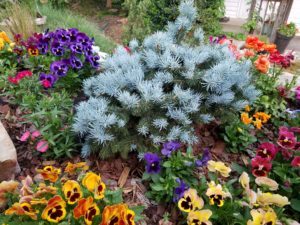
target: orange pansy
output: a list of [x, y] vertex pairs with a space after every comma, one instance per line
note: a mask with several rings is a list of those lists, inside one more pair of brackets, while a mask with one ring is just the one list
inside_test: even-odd
[[14, 203], [10, 208], [5, 211], [5, 215], [11, 215], [15, 214], [19, 216], [25, 215], [30, 217], [31, 219], [36, 220], [37, 220], [37, 215], [38, 211], [34, 210], [30, 204], [26, 202], [20, 203], [16, 202], [18, 203]]
[[74, 211], [74, 218], [77, 219], [78, 219], [83, 216], [84, 218], [84, 220], [87, 225], [91, 225], [94, 217], [100, 214], [100, 210], [97, 205], [97, 204], [93, 202], [93, 198], [90, 196], [91, 197], [81, 199], [79, 200], [77, 206], [74, 208], [73, 213]]
[[48, 201], [48, 203], [45, 209], [43, 210], [42, 215], [42, 219], [46, 220], [50, 222], [57, 223], [64, 219], [66, 215], [66, 211], [65, 206], [66, 208], [66, 203], [62, 198], [61, 196], [56, 195]]
[[269, 69], [270, 63], [267, 57], [263, 55], [260, 55], [256, 61], [254, 63], [257, 70], [263, 73], [267, 73]]
[[252, 118], [250, 118], [248, 113], [243, 112], [241, 115], [241, 120], [244, 124], [248, 125], [249, 124], [252, 122]]
[[86, 163], [87, 162], [81, 162], [73, 164], [73, 163], [68, 162], [68, 163], [65, 169], [65, 172], [70, 174], [72, 175], [73, 173], [74, 175], [77, 169], [81, 169], [85, 171], [86, 171], [90, 168], [89, 167]]
[[60, 173], [61, 175], [61, 170], [58, 168], [56, 168], [52, 166], [46, 166], [42, 169], [37, 169], [36, 171], [41, 174], [44, 180], [49, 180], [51, 182], [56, 182], [58, 180]]
[[118, 205], [106, 206], [104, 209], [102, 215], [102, 221], [100, 225], [135, 225], [135, 224], [134, 220], [135, 214], [132, 210], [130, 210], [126, 204], [116, 204]]

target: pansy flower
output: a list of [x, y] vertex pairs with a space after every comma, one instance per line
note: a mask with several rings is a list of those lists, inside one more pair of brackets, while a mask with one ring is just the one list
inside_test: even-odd
[[87, 225], [91, 225], [93, 222], [94, 217], [100, 214], [100, 210], [95, 202], [93, 202], [93, 198], [90, 196], [91, 197], [81, 199], [79, 200], [77, 205], [74, 209], [74, 217], [75, 219], [79, 219], [80, 217], [84, 217], [85, 224]]
[[204, 202], [202, 198], [198, 196], [197, 192], [195, 189], [191, 189], [191, 188], [184, 192], [183, 196], [180, 200], [179, 198], [178, 205], [179, 209], [184, 212], [189, 212], [194, 211], [198, 209], [202, 209], [204, 205]]
[[265, 142], [265, 143], [260, 144], [256, 151], [256, 155], [261, 157], [263, 158], [274, 159], [278, 151], [278, 149], [274, 144], [269, 142]]
[[34, 193], [34, 197], [36, 197], [36, 198], [41, 196], [45, 194], [50, 194], [55, 195], [57, 192], [57, 188], [53, 186], [49, 185], [47, 185], [44, 183], [39, 183], [39, 185], [35, 194]]
[[230, 167], [227, 167], [223, 162], [210, 160], [209, 159], [207, 167], [210, 172], [216, 172], [220, 173], [223, 177], [228, 177], [231, 171]]
[[81, 44], [83, 46], [87, 46], [92, 45], [92, 40], [85, 34], [80, 32], [80, 34], [79, 32], [76, 36], [76, 42]]
[[178, 185], [174, 190], [174, 195], [173, 200], [174, 202], [178, 202], [180, 198], [182, 198], [184, 194], [185, 191], [189, 189], [188, 185], [182, 180], [178, 178], [177, 177], [176, 181], [178, 184]]
[[292, 166], [295, 167], [300, 167], [300, 156], [295, 156], [291, 163]]
[[25, 202], [22, 203], [16, 202], [10, 208], [6, 210], [4, 214], [7, 215], [12, 215], [14, 214], [20, 216], [24, 216], [22, 215], [29, 216], [31, 219], [36, 220], [37, 220], [37, 214], [38, 212], [32, 208], [32, 207], [29, 203]]
[[251, 187], [249, 186], [250, 180], [249, 175], [245, 172], [243, 172], [239, 178], [239, 181], [243, 188], [247, 190]]
[[62, 188], [62, 190], [68, 202], [68, 204], [75, 204], [83, 195], [80, 186], [78, 182], [73, 180], [69, 180], [65, 182]]
[[33, 198], [30, 200], [30, 204], [33, 205], [47, 205], [48, 204], [48, 200], [44, 198], [38, 199], [40, 198]]
[[135, 225], [134, 219], [135, 215], [134, 211], [130, 210], [126, 204], [115, 204], [117, 205], [106, 206], [103, 211], [102, 216], [102, 221], [100, 225]]
[[70, 37], [68, 32], [64, 29], [59, 29], [58, 30], [57, 29], [55, 33], [55, 37], [60, 43], [65, 44], [66, 44], [70, 41]]
[[99, 68], [100, 64], [100, 56], [98, 55], [91, 55], [87, 56], [86, 60], [87, 58], [87, 60], [93, 68], [97, 68], [95, 69]]
[[199, 167], [207, 166], [208, 162], [211, 158], [209, 150], [209, 148], [205, 148], [203, 153], [202, 158], [195, 161], [196, 166]]
[[279, 185], [278, 184], [276, 181], [271, 179], [267, 177], [257, 177], [255, 180], [255, 182], [257, 185], [266, 187], [270, 190], [273, 191], [277, 190]]
[[52, 74], [46, 74], [42, 72], [40, 75], [39, 79], [43, 87], [47, 89], [53, 87], [55, 83], [57, 80], [57, 76], [56, 76]]
[[262, 128], [262, 124], [263, 125], [261, 120], [256, 118], [254, 122], [253, 120], [253, 125], [258, 129], [260, 130]]
[[256, 209], [251, 210], [250, 213], [252, 217], [252, 220], [248, 220], [247, 225], [276, 225], [277, 220], [277, 216], [275, 212], [274, 212], [272, 208], [270, 208], [266, 211], [262, 210], [264, 209], [260, 209], [254, 210]]
[[243, 112], [242, 114], [241, 112], [241, 121], [246, 125], [251, 124], [252, 120], [252, 118], [250, 118], [248, 113]]
[[33, 182], [32, 178], [28, 175], [27, 176], [27, 177], [21, 181], [22, 185], [22, 189], [21, 187], [20, 192], [21, 196], [25, 196], [32, 195], [34, 193], [31, 186], [32, 186]]
[[259, 120], [261, 120], [262, 123], [267, 123], [268, 121], [271, 117], [271, 116], [263, 112], [257, 112], [252, 116], [255, 118]]
[[78, 33], [79, 33], [78, 29], [74, 28], [71, 28], [67, 30], [67, 35], [69, 36], [70, 42], [76, 42], [76, 38]]
[[251, 160], [252, 172], [252, 174], [256, 177], [263, 176], [267, 176], [268, 172], [271, 170], [272, 166], [272, 164], [268, 158], [263, 158], [259, 156], [257, 156]]
[[254, 62], [254, 64], [257, 70], [261, 72], [261, 73], [265, 73], [265, 75], [268, 71], [270, 66], [270, 63], [267, 57], [263, 55], [259, 55], [258, 59]]
[[282, 208], [283, 207], [289, 204], [291, 204], [290, 203], [287, 197], [279, 195], [280, 194], [273, 194], [269, 192], [264, 193], [262, 192], [258, 189], [257, 196], [257, 204], [258, 204], [263, 207], [267, 207], [271, 205], [274, 205]]
[[86, 171], [90, 168], [89, 167], [86, 163], [87, 162], [81, 162], [73, 164], [74, 163], [68, 162], [66, 168], [65, 167], [65, 172], [71, 175], [76, 173], [77, 170], [80, 169], [84, 171]]
[[206, 194], [209, 198], [209, 204], [211, 205], [215, 205], [219, 207], [221, 207], [225, 204], [224, 203], [225, 198], [230, 197], [230, 193], [224, 191], [221, 185], [220, 184], [216, 185], [214, 181], [210, 181], [212, 182], [208, 183], [208, 188], [206, 192]]
[[65, 76], [67, 74], [68, 70], [68, 66], [66, 62], [62, 60], [60, 61], [56, 61], [52, 63], [51, 62], [50, 69], [50, 70], [53, 74], [62, 77], [60, 76]]
[[75, 44], [71, 44], [70, 47], [70, 48], [73, 53], [82, 54], [84, 49], [82, 44], [80, 43], [73, 43]]
[[71, 67], [74, 69], [81, 69], [83, 66], [83, 64], [80, 59], [75, 56], [71, 56], [69, 60], [70, 62]]
[[44, 180], [49, 180], [51, 182], [56, 182], [58, 180], [60, 173], [61, 175], [61, 170], [58, 168], [56, 168], [52, 166], [46, 166], [42, 169], [37, 169], [36, 171], [41, 174]]
[[189, 212], [187, 219], [187, 221], [188, 225], [212, 225], [212, 224], [209, 220], [212, 214], [212, 211], [210, 210], [198, 210], [200, 211], [195, 211]]
[[106, 189], [106, 186], [104, 182], [102, 182], [101, 177], [101, 176], [96, 174], [92, 172], [87, 172], [85, 176], [82, 181], [83, 186], [85, 186], [90, 192], [94, 193], [94, 198], [97, 199], [102, 199], [104, 198], [104, 194]]
[[161, 159], [157, 154], [153, 153], [145, 153], [144, 156], [144, 158], [146, 162], [146, 172], [150, 174], [154, 174], [159, 173], [161, 169], [161, 164], [160, 166]]
[[9, 193], [13, 193], [17, 190], [19, 183], [15, 181], [11, 180], [9, 181], [4, 181], [0, 182], [0, 207], [1, 209], [5, 205], [7, 201], [6, 194]]
[[51, 50], [52, 54], [54, 54], [56, 56], [63, 56], [65, 51], [62, 45], [58, 42], [54, 41], [51, 45]]
[[56, 195], [49, 200], [47, 205], [43, 211], [42, 214], [42, 219], [46, 220], [53, 223], [57, 223], [64, 219], [66, 215], [66, 203], [62, 198], [61, 196]]
[[29, 55], [32, 56], [38, 56], [39, 55], [39, 51], [37, 47], [35, 46], [29, 46], [27, 49]]
[[181, 146], [180, 142], [174, 141], [167, 141], [169, 142], [165, 142], [163, 145], [163, 149], [161, 151], [162, 154], [168, 157], [170, 157], [172, 152], [178, 150]]
[[296, 137], [293, 132], [289, 132], [288, 130], [282, 129], [279, 132], [279, 136], [277, 141], [278, 145], [282, 147], [283, 148], [289, 149], [293, 149], [295, 146], [297, 142], [296, 139]]

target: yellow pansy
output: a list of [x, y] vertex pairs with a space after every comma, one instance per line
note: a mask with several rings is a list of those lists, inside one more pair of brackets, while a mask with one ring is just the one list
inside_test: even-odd
[[286, 205], [290, 204], [290, 203], [287, 197], [279, 195], [280, 194], [273, 194], [269, 192], [265, 193], [263, 193], [259, 190], [258, 189], [257, 198], [257, 204], [262, 205], [260, 206], [265, 207], [271, 205], [275, 205], [279, 207], [283, 207]]
[[77, 182], [73, 180], [69, 180], [65, 182], [62, 188], [62, 190], [68, 202], [68, 204], [75, 204], [81, 197], [82, 199], [82, 193], [81, 188], [78, 182]]
[[273, 191], [277, 190], [279, 185], [278, 184], [277, 182], [267, 177], [257, 177], [255, 180], [255, 182], [257, 185], [266, 187], [270, 190]]
[[193, 211], [188, 214], [187, 221], [188, 225], [212, 225], [212, 224], [209, 220], [212, 214], [212, 211], [210, 210], [201, 210], [199, 211]]
[[89, 191], [94, 193], [94, 198], [96, 199], [100, 199], [104, 198], [104, 195], [106, 188], [105, 182], [104, 184], [101, 180], [101, 179], [100, 175], [98, 175], [92, 172], [87, 172], [85, 176], [82, 181], [83, 186], [85, 186]]
[[191, 189], [191, 188], [186, 191], [185, 191], [183, 196], [178, 202], [178, 206], [181, 211], [188, 212], [194, 211], [198, 209], [202, 209], [204, 205], [204, 202], [202, 198], [198, 196], [197, 192], [195, 189]]
[[37, 169], [36, 171], [41, 174], [44, 180], [49, 180], [51, 182], [56, 182], [58, 180], [60, 173], [61, 175], [61, 170], [58, 168], [56, 168], [52, 166], [46, 166], [42, 169]]
[[31, 219], [36, 220], [37, 220], [37, 215], [38, 211], [34, 210], [30, 204], [26, 202], [20, 203], [16, 202], [18, 203], [14, 203], [10, 208], [5, 211], [5, 215], [11, 215], [15, 214], [16, 215], [21, 216], [25, 215], [30, 217]]
[[228, 167], [222, 162], [218, 161], [218, 162], [211, 160], [209, 160], [208, 163], [207, 167], [209, 171], [214, 172], [218, 172], [224, 177], [228, 177], [230, 172], [231, 172], [231, 169]]
[[42, 219], [46, 220], [53, 223], [57, 223], [64, 219], [66, 215], [66, 203], [62, 198], [62, 197], [57, 195], [55, 196], [49, 200], [47, 205], [43, 211], [42, 214]]
[[221, 185], [220, 184], [216, 185], [217, 184], [213, 181], [211, 181], [208, 185], [209, 188], [207, 189], [206, 194], [209, 198], [209, 204], [212, 205], [217, 205], [218, 207], [222, 207], [224, 204], [224, 199], [227, 197], [231, 197], [231, 194], [227, 192], [223, 191], [223, 189]]
[[248, 220], [247, 225], [275, 225], [277, 220], [277, 216], [273, 209], [269, 208], [268, 211], [265, 212], [265, 211], [261, 209], [255, 210], [251, 210], [250, 214], [251, 214], [253, 220]]
[[244, 189], [249, 189], [249, 184], [250, 180], [249, 175], [245, 172], [243, 172], [240, 177], [239, 180], [240, 183]]

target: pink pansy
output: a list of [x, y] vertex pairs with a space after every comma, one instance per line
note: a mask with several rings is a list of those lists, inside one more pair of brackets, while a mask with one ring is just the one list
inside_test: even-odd
[[30, 136], [30, 131], [26, 131], [25, 134], [24, 132], [20, 139], [20, 141], [25, 142], [27, 141]]
[[291, 163], [292, 166], [295, 167], [300, 167], [300, 156], [296, 156], [296, 158], [295, 156]]
[[283, 148], [292, 149], [295, 147], [296, 143], [296, 138], [293, 132], [290, 132], [283, 127], [284, 128], [280, 128], [279, 135], [279, 137], [277, 141], [278, 145], [279, 145]]
[[261, 157], [263, 158], [274, 159], [278, 151], [278, 148], [272, 143], [267, 142], [260, 144], [256, 152], [256, 155]]
[[281, 148], [280, 150], [282, 155], [285, 160], [290, 160], [293, 156], [293, 152], [290, 150], [289, 149]]
[[42, 140], [38, 142], [36, 146], [36, 150], [43, 153], [47, 151], [49, 146], [48, 147], [48, 142], [44, 140]]
[[31, 135], [31, 139], [34, 140], [36, 140], [34, 139], [38, 137], [41, 136], [41, 133], [37, 130], [36, 130], [32, 132]]

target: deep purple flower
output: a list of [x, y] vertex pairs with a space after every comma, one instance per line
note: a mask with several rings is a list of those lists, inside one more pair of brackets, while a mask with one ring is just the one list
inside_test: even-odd
[[40, 80], [42, 85], [43, 85], [43, 87], [47, 89], [53, 87], [53, 86], [57, 80], [57, 77], [55, 75], [49, 74], [41, 73], [39, 79]]
[[66, 62], [67, 61], [57, 61], [53, 62], [50, 66], [50, 70], [54, 75], [61, 76], [65, 76], [67, 74], [68, 70], [68, 66]]
[[195, 164], [196, 164], [197, 167], [201, 167], [206, 166], [208, 162], [211, 158], [209, 150], [209, 148], [205, 148], [201, 159], [200, 160], [196, 160]]
[[84, 33], [78, 33], [76, 37], [76, 42], [82, 44], [84, 46], [92, 45], [93, 43], [93, 41]]
[[80, 59], [75, 56], [71, 56], [69, 60], [70, 64], [73, 69], [81, 69], [83, 66], [83, 64]]
[[39, 53], [44, 55], [47, 54], [48, 50], [48, 44], [42, 43], [43, 42], [39, 43], [38, 42], [37, 48], [39, 49]]
[[63, 56], [63, 55], [65, 51], [62, 45], [61, 46], [59, 42], [53, 42], [51, 46], [51, 52], [56, 56]]
[[163, 145], [163, 149], [161, 151], [162, 154], [168, 157], [170, 157], [172, 152], [178, 150], [181, 146], [180, 142], [174, 141], [168, 141], [170, 142], [165, 142]]
[[64, 29], [59, 29], [58, 30], [57, 29], [55, 33], [55, 37], [60, 43], [64, 44], [67, 44], [70, 40], [70, 38], [68, 32]]
[[70, 28], [69, 30], [68, 28], [67, 34], [70, 40], [70, 42], [76, 42], [76, 38], [78, 33], [79, 33], [78, 29], [74, 28]]
[[91, 45], [84, 47], [84, 53], [86, 57], [92, 56], [93, 54], [93, 49]]
[[181, 199], [183, 196], [185, 191], [189, 189], [188, 185], [183, 181], [181, 179], [177, 178], [176, 181], [179, 185], [180, 186], [177, 186], [174, 190], [173, 202], [178, 202], [180, 198]]
[[161, 164], [160, 166], [161, 159], [157, 154], [153, 153], [145, 153], [144, 156], [144, 158], [146, 162], [146, 172], [150, 174], [154, 174], [159, 173], [161, 169]]
[[99, 55], [89, 55], [91, 56], [87, 56], [86, 60], [90, 63], [92, 67], [97, 68], [99, 68], [100, 62], [99, 63], [100, 57]]
[[74, 53], [82, 54], [83, 52], [83, 45], [80, 43], [73, 43], [75, 44], [71, 44], [70, 47], [71, 51]]

